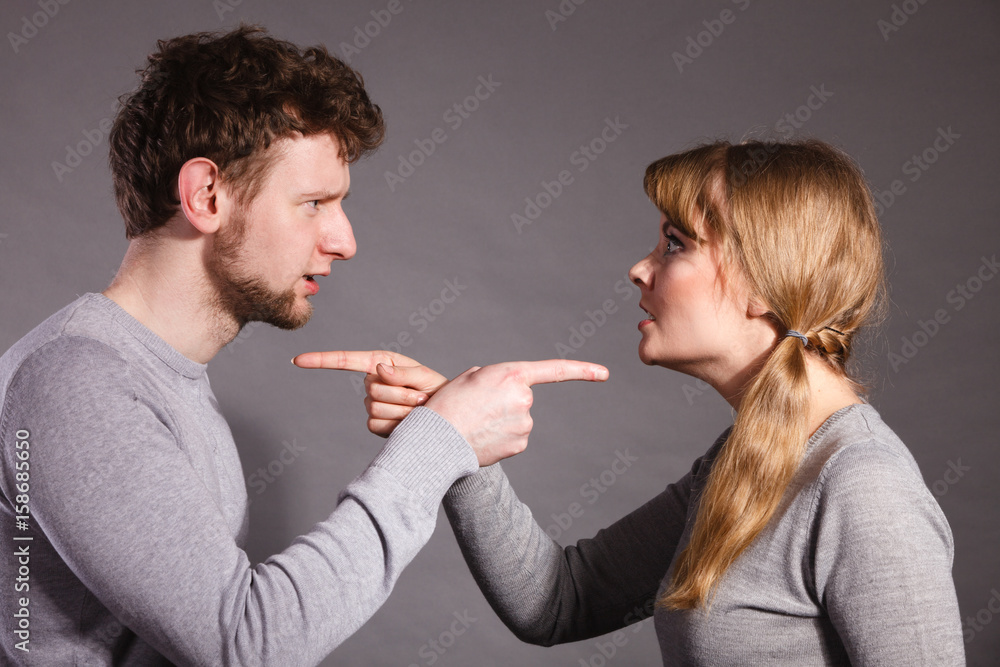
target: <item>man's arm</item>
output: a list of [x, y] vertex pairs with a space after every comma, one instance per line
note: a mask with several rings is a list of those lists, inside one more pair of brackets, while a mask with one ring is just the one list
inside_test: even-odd
[[[603, 634], [651, 616], [654, 596], [671, 563], [686, 522], [692, 482], [725, 440], [728, 430], [683, 478], [649, 502], [591, 538], [564, 548], [555, 543], [533, 519], [530, 509], [519, 501], [499, 465], [492, 465], [456, 482], [444, 498], [445, 510], [473, 576], [501, 620], [523, 641], [544, 645], [575, 641]], [[306, 367], [366, 371], [366, 407], [369, 413], [368, 428], [375, 434], [386, 435], [420, 403], [433, 404], [436, 394], [447, 382], [443, 376], [407, 357], [386, 351], [348, 352], [341, 351], [297, 356], [295, 362]]]
[[[438, 503], [452, 482], [477, 470], [480, 457], [505, 457], [524, 448], [531, 423], [524, 397], [533, 382], [572, 378], [562, 368], [512, 364], [470, 372], [436, 400], [467, 431], [480, 449], [475, 450], [450, 423], [430, 409], [419, 408], [402, 423], [369, 468], [343, 491], [337, 510], [282, 552], [253, 567], [236, 543], [214, 496], [205, 487], [214, 480], [194, 467], [168, 426], [172, 421], [161, 402], [136, 390], [127, 365], [111, 348], [79, 337], [71, 354], [34, 355], [25, 361], [5, 396], [3, 422], [32, 433], [32, 515], [71, 570], [115, 617], [173, 662], [184, 664], [311, 664], [319, 661], [368, 619], [387, 597], [401, 571], [433, 533]], [[13, 446], [4, 446], [4, 484], [11, 478]]]
[[[4, 403], [4, 439], [23, 427], [31, 432], [31, 508], [33, 518], [72, 571], [116, 618], [173, 662], [180, 664], [315, 664], [367, 620], [387, 597], [400, 573], [433, 532], [439, 499], [454, 480], [477, 469], [475, 453], [448, 423], [429, 410], [420, 410], [405, 422], [368, 469], [345, 489], [333, 513], [280, 553], [253, 567], [236, 543], [218, 503], [166, 424], [169, 420], [134, 390], [126, 365], [109, 347], [81, 338], [73, 355], [58, 355], [60, 367], [48, 362], [41, 353], [27, 359], [10, 385]], [[4, 479], [12, 479], [13, 447], [4, 442]]]
[[[608, 369], [598, 364], [574, 360], [558, 359], [498, 363], [485, 367], [472, 367], [449, 382], [443, 376], [411, 359], [397, 353], [378, 350], [314, 352], [299, 355], [291, 361], [300, 367], [365, 372], [368, 392], [365, 403], [370, 416], [368, 427], [374, 434], [387, 435], [416, 405], [415, 397], [428, 398], [425, 405], [443, 417], [456, 428], [475, 450], [480, 466], [487, 466], [525, 450], [533, 424], [529, 412], [533, 399], [531, 388], [534, 384], [580, 381], [603, 382], [609, 378]], [[379, 398], [372, 402], [373, 378], [391, 378], [378, 388], [393, 395], [393, 399]], [[375, 413], [387, 409], [391, 414]], [[408, 365], [396, 365], [399, 361]]]

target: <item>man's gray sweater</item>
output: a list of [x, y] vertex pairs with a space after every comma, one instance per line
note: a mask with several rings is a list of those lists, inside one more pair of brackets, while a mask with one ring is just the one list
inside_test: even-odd
[[282, 552], [254, 566], [243, 550], [248, 527], [247, 493], [235, 444], [208, 382], [205, 365], [189, 360], [103, 295], [87, 293], [37, 327], [0, 357], [0, 523], [6, 556], [0, 559], [0, 643], [5, 664], [60, 665], [260, 665], [307, 665], [317, 663], [363, 624], [386, 599], [400, 573], [432, 534], [441, 497], [454, 481], [479, 469], [474, 451], [449, 423], [426, 408], [417, 408], [395, 431], [369, 468], [345, 489], [334, 512]]

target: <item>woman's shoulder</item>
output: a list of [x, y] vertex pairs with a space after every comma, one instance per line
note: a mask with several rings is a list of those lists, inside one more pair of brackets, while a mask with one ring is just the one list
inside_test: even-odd
[[808, 441], [801, 467], [805, 483], [810, 477], [822, 484], [827, 483], [847, 472], [853, 471], [869, 477], [876, 471], [894, 478], [913, 479], [923, 484], [918, 465], [907, 447], [890, 427], [886, 425], [875, 408], [866, 403], [850, 405], [836, 412], [821, 425]]
[[869, 404], [855, 404], [835, 413], [810, 439], [799, 473], [799, 481], [802, 486], [811, 490], [812, 511], [820, 514], [870, 512], [930, 515], [937, 523], [943, 519], [940, 508], [923, 479], [917, 463], [904, 443], [882, 420], [877, 411]]
[[931, 491], [926, 484], [912, 455], [900, 439], [881, 419], [874, 407], [864, 404], [851, 406], [811, 438], [802, 472], [809, 478], [803, 480], [813, 543], [816, 561], [831, 562], [842, 559], [852, 562], [865, 561], [872, 553], [885, 554], [894, 550], [904, 554], [914, 565], [920, 558], [950, 565], [954, 552], [954, 543], [949, 523]]

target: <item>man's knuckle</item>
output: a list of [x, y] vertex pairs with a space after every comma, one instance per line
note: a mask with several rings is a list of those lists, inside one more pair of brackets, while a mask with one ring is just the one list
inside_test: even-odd
[[522, 382], [524, 378], [524, 374], [521, 368], [514, 366], [508, 366], [503, 369], [503, 374], [502, 379], [506, 382], [518, 383]]

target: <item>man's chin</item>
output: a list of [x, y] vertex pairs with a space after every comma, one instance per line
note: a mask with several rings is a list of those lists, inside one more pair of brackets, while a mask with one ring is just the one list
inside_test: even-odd
[[277, 314], [272, 314], [259, 320], [283, 330], [296, 330], [303, 327], [311, 318], [313, 314], [313, 307], [311, 303], [306, 302], [303, 308], [294, 311]]
[[216, 287], [215, 305], [219, 312], [228, 314], [241, 328], [251, 322], [262, 322], [284, 330], [295, 330], [305, 325], [312, 316], [313, 306], [305, 297], [290, 288], [283, 291], [275, 291], [260, 277], [246, 277], [234, 269], [235, 260], [223, 257], [216, 257], [216, 265], [212, 271], [212, 279]]

